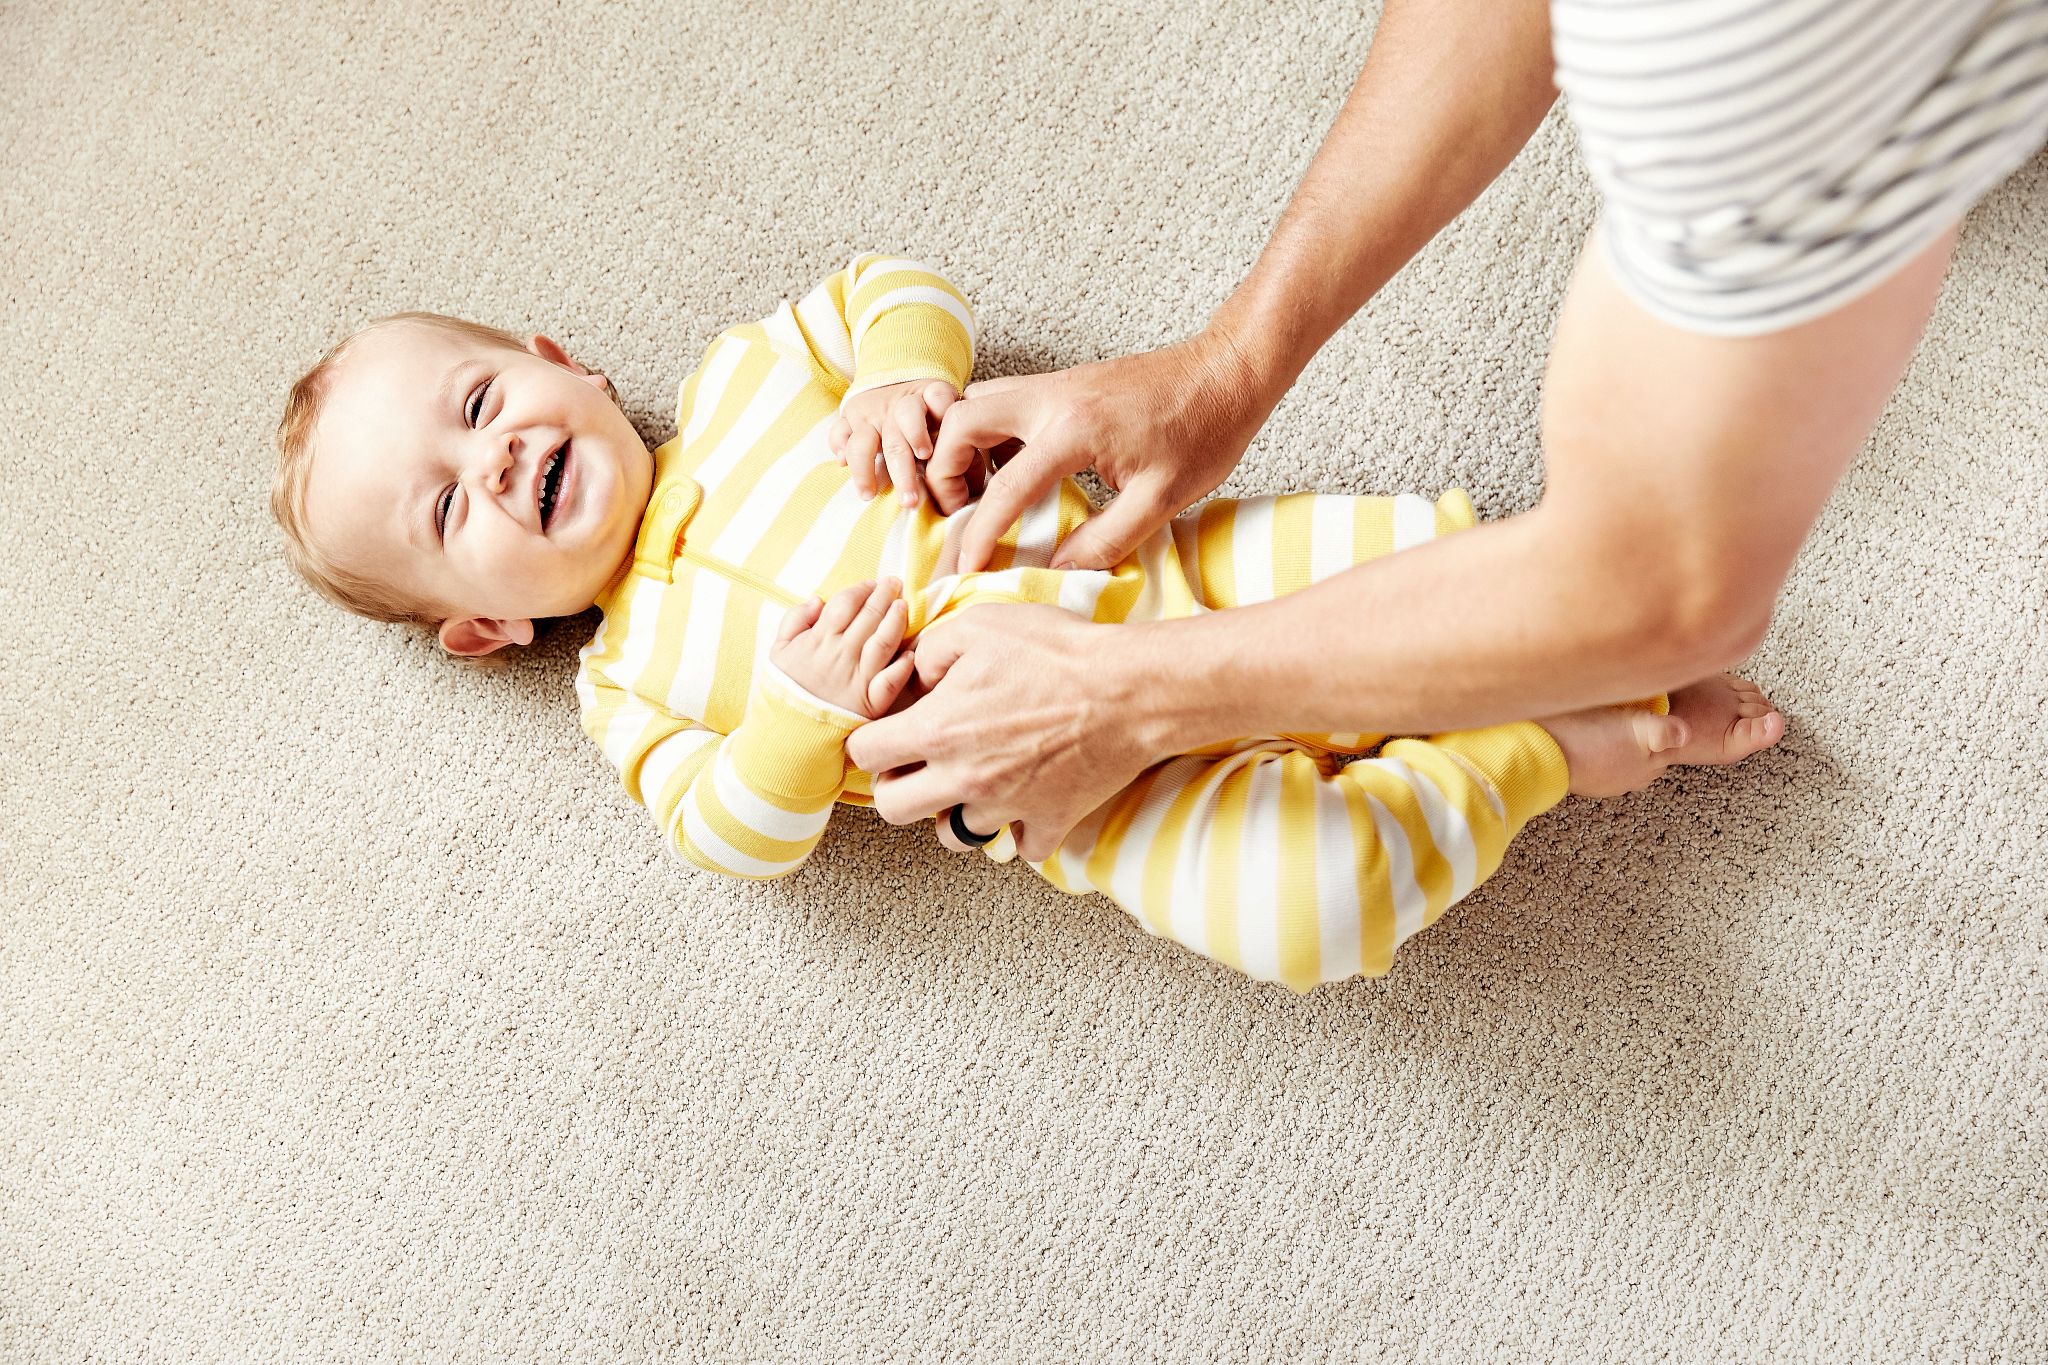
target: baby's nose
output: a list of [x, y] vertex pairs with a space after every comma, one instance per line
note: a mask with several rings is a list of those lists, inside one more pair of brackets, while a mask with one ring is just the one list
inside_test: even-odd
[[487, 478], [495, 490], [501, 491], [509, 485], [516, 467], [521, 444], [516, 433], [507, 433], [494, 447], [487, 465]]

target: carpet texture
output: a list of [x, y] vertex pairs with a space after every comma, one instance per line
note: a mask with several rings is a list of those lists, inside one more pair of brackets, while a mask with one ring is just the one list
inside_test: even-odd
[[[983, 376], [1052, 368], [1169, 341], [1201, 322], [1252, 261], [1368, 49], [1373, 9], [1138, 4], [330, 6], [11, 4], [0, 33], [3, 530], [1, 534], [0, 1360], [2030, 1360], [2048, 1359], [2043, 738], [2048, 677], [2047, 160], [2036, 158], [1969, 217], [1939, 312], [1902, 388], [1811, 538], [1751, 671], [1791, 716], [1784, 744], [1737, 769], [1687, 772], [1633, 799], [1569, 805], [1532, 826], [1497, 878], [1406, 950], [1391, 977], [1289, 997], [1145, 936], [1120, 912], [848, 811], [801, 874], [766, 886], [716, 881], [671, 857], [576, 726], [570, 679], [584, 617], [500, 670], [462, 669], [399, 630], [344, 618], [288, 576], [265, 507], [272, 431], [288, 382], [346, 327], [409, 306], [546, 331], [615, 379], [650, 442], [670, 434], [676, 386], [711, 337], [874, 247], [926, 257], [964, 284], [984, 323]], [[1469, 489], [1486, 517], [1527, 508], [1539, 494], [1538, 397], [1548, 329], [1595, 201], [1556, 114], [1506, 176], [1326, 348], [1224, 491]]]

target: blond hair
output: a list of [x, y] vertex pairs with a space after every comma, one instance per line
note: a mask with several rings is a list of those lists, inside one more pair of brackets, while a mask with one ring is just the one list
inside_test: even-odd
[[498, 328], [430, 312], [408, 311], [377, 318], [339, 341], [291, 386], [277, 433], [279, 461], [270, 496], [271, 512], [283, 531], [285, 555], [292, 568], [318, 592], [345, 610], [373, 620], [415, 625], [434, 631], [441, 623], [435, 611], [368, 577], [345, 568], [318, 546], [309, 533], [305, 502], [312, 464], [311, 435], [331, 388], [337, 366], [366, 336], [397, 323], [418, 323], [495, 345], [524, 351], [523, 338]]

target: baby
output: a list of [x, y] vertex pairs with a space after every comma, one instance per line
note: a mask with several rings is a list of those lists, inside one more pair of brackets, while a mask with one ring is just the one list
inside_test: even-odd
[[[382, 319], [340, 343], [293, 387], [280, 428], [281, 461], [272, 500], [294, 567], [328, 597], [358, 614], [430, 627], [448, 652], [473, 656], [532, 640], [535, 620], [602, 608], [602, 624], [582, 651], [577, 687], [583, 726], [682, 856], [705, 869], [760, 879], [794, 871], [819, 842], [835, 803], [869, 804], [871, 775], [848, 768], [847, 736], [912, 695], [913, 641], [932, 622], [989, 602], [1050, 603], [1102, 622], [1157, 620], [1262, 601], [1474, 522], [1468, 497], [1294, 495], [1209, 502], [1182, 515], [1109, 571], [1048, 569], [1054, 550], [1092, 511], [1084, 491], [1069, 479], [1007, 531], [986, 572], [955, 572], [958, 535], [973, 507], [941, 515], [915, 471], [974, 364], [975, 322], [960, 292], [925, 265], [867, 254], [766, 318], [722, 332], [681, 388], [677, 436], [649, 452], [601, 376], [553, 343], [424, 313]], [[1724, 674], [1652, 702], [1420, 739], [1359, 734], [1255, 736], [1162, 762], [1079, 824], [1035, 871], [1068, 894], [1105, 893], [1145, 926], [1254, 976], [1296, 989], [1389, 969], [1395, 948], [1494, 872], [1512, 836], [1568, 792], [1599, 796], [1643, 787], [1672, 763], [1730, 763], [1778, 740], [1784, 721], [1747, 682]], [[849, 459], [893, 478], [896, 496], [862, 497], [848, 476]], [[955, 828], [1001, 861], [1015, 857], [1011, 838]]]

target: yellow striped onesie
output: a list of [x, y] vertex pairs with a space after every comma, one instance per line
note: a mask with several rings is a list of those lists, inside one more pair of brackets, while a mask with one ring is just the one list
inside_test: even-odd
[[[1006, 533], [987, 572], [952, 571], [963, 513], [859, 497], [827, 446], [827, 432], [846, 394], [915, 378], [966, 384], [973, 361], [974, 319], [957, 289], [915, 262], [868, 254], [767, 318], [721, 333], [681, 388], [677, 436], [654, 450], [655, 481], [632, 559], [598, 599], [604, 621], [581, 655], [578, 690], [583, 725], [678, 851], [697, 866], [753, 879], [792, 872], [818, 843], [835, 802], [871, 804], [870, 775], [848, 768], [845, 740], [863, 719], [806, 693], [766, 658], [782, 615], [796, 602], [883, 575], [902, 579], [912, 635], [937, 618], [986, 602], [1048, 602], [1107, 623], [1186, 616], [1293, 592], [1353, 564], [1473, 523], [1470, 501], [1457, 489], [1438, 500], [1308, 495], [1213, 501], [1172, 521], [1111, 571], [1050, 571], [1054, 547], [1090, 514], [1089, 499], [1067, 479]], [[1386, 743], [1379, 757], [1343, 761], [1379, 743], [1373, 735], [1263, 737], [1211, 748], [1159, 764], [1081, 823], [1038, 871], [1064, 892], [1108, 894], [1143, 925], [1249, 974], [1295, 988], [1389, 969], [1394, 948], [1493, 873], [1511, 836], [1566, 792], [1564, 759], [1546, 732], [1529, 723]], [[988, 849], [1000, 861], [1015, 856], [1007, 833]]]

